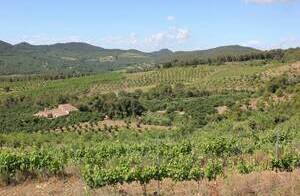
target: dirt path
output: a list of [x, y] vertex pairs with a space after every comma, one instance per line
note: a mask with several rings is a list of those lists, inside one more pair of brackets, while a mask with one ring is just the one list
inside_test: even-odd
[[[285, 195], [289, 196], [300, 195], [300, 169], [290, 173], [285, 172], [279, 173], [268, 171], [258, 173], [254, 173], [246, 175], [241, 175], [237, 174], [231, 175], [224, 179], [223, 178], [216, 181], [201, 181], [199, 185], [195, 182], [184, 182], [176, 183], [169, 180], [164, 180], [161, 184], [161, 193], [164, 195], [239, 195]], [[89, 189], [79, 177], [71, 177], [67, 180], [52, 178], [45, 182], [29, 181], [16, 186], [8, 186], [0, 188], [0, 196], [35, 196], [58, 195], [70, 196], [95, 195], [142, 195], [142, 189], [140, 185], [136, 183], [120, 185], [113, 187], [111, 186], [93, 190]], [[153, 181], [147, 185], [147, 193], [152, 196], [157, 190], [157, 181]]]

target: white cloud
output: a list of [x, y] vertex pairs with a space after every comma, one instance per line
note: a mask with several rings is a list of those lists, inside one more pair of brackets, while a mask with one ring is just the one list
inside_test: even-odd
[[280, 48], [284, 49], [291, 48], [300, 47], [300, 38], [292, 37], [293, 36], [289, 37], [288, 37], [281, 39], [279, 43], [275, 44], [272, 48]]
[[174, 21], [176, 19], [175, 16], [170, 15], [169, 17], [168, 15], [166, 19], [169, 21]]
[[251, 45], [260, 45], [261, 43], [261, 41], [257, 40], [252, 40], [248, 41], [248, 44]]
[[137, 44], [138, 42], [138, 37], [136, 33], [131, 33], [129, 36], [129, 42], [133, 45]]
[[281, 3], [287, 3], [295, 1], [296, 0], [246, 0], [244, 1], [248, 3], [261, 4], [266, 4]]
[[96, 45], [99, 45], [103, 47], [116, 48], [133, 48], [145, 51], [150, 51], [157, 50], [163, 48], [175, 48], [175, 47], [183, 45], [190, 37], [190, 32], [188, 29], [182, 28], [172, 27], [165, 31], [158, 32], [148, 35], [146, 35], [142, 37], [138, 36], [138, 34], [134, 33], [128, 34], [130, 35], [120, 36], [109, 36], [101, 39], [99, 43]]
[[156, 33], [146, 37], [144, 42], [145, 46], [152, 49], [153, 50], [155, 50], [163, 48], [172, 48], [176, 46], [184, 44], [190, 37], [190, 32], [188, 29], [182, 28], [173, 27], [169, 29], [169, 30], [161, 32]]
[[124, 48], [121, 46], [128, 46], [132, 47], [138, 44], [138, 40], [137, 35], [136, 33], [130, 33], [129, 35], [123, 36], [115, 36], [111, 35], [100, 39], [97, 44], [97, 45], [101, 45], [102, 47], [119, 48]]
[[252, 47], [262, 49], [264, 43], [262, 41], [258, 40], [251, 40], [241, 43], [242, 46]]
[[177, 33], [176, 37], [177, 41], [182, 42], [186, 41], [190, 36], [190, 33], [188, 29], [176, 29]]
[[155, 43], [155, 44], [164, 42], [165, 41], [168, 39], [169, 39], [169, 37], [168, 33], [164, 32], [160, 32], [153, 34], [146, 38], [146, 41], [150, 43]]

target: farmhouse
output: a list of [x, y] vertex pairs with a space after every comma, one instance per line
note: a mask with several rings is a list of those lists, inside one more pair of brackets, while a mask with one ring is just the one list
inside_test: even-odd
[[53, 109], [49, 110], [46, 108], [45, 107], [44, 111], [41, 111], [35, 114], [34, 116], [48, 118], [57, 118], [63, 116], [68, 116], [71, 112], [76, 111], [78, 111], [78, 109], [70, 104], [62, 104], [58, 106], [58, 108]]

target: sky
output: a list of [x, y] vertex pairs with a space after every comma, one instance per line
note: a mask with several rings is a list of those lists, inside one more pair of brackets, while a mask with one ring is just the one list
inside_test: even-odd
[[85, 42], [106, 48], [135, 49], [146, 51], [153, 51], [165, 48], [173, 50], [195, 50], [235, 44], [263, 49], [283, 48], [296, 47], [300, 46], [300, 0], [179, 0], [8, 0], [0, 0], [0, 39], [14, 44], [25, 41], [35, 45], [71, 42]]

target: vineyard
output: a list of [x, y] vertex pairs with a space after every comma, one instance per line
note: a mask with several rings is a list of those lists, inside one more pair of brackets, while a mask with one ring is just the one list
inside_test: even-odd
[[71, 126], [57, 127], [56, 129], [52, 130], [48, 130], [48, 132], [61, 133], [68, 132], [73, 133], [75, 132], [79, 134], [87, 132], [101, 132], [108, 133], [112, 134], [117, 133], [124, 128], [128, 128], [136, 129], [140, 131], [148, 130], [151, 129], [166, 130], [171, 128], [172, 127], [163, 126], [159, 126], [143, 124], [138, 125], [136, 122], [131, 122], [116, 120], [115, 121], [111, 120], [103, 120], [105, 121], [91, 122], [86, 122], [78, 124], [70, 125]]
[[[111, 73], [60, 80], [53, 81], [36, 80], [9, 82], [1, 82], [0, 87], [0, 95], [5, 96], [4, 89], [5, 87], [9, 87], [9, 95], [29, 95], [40, 96], [46, 93], [50, 95], [56, 93], [60, 94], [62, 92], [72, 95], [73, 94], [87, 94], [89, 95], [114, 91], [144, 89], [155, 86], [162, 83], [169, 84], [183, 83], [188, 84], [197, 88], [205, 89], [248, 89], [260, 82], [259, 73], [275, 70], [279, 66], [275, 64], [267, 67], [262, 66], [254, 67], [232, 64], [233, 65], [211, 66], [205, 66], [195, 67], [162, 69], [153, 71], [138, 73]], [[231, 84], [235, 84], [234, 88]]]
[[101, 92], [104, 91], [112, 91], [126, 89], [133, 89], [146, 87], [153, 86], [163, 83], [173, 84], [178, 83], [192, 83], [201, 79], [201, 78], [208, 77], [216, 70], [210, 67], [200, 67], [198, 68], [179, 68], [171, 69], [156, 71], [152, 71], [144, 73], [135, 73], [126, 75], [126, 80], [117, 81], [113, 83], [103, 84], [97, 85], [93, 90]]
[[[203, 128], [202, 132], [187, 134], [174, 130], [170, 131], [146, 132], [137, 134], [132, 130], [122, 129], [111, 137], [108, 132], [95, 133], [91, 132], [83, 132], [79, 135], [73, 132], [53, 133], [34, 133], [30, 134], [22, 133], [18, 134], [14, 133], [0, 135], [2, 150], [0, 154], [0, 165], [1, 179], [9, 183], [18, 180], [17, 176], [38, 176], [42, 175], [51, 176], [63, 175], [68, 167], [73, 166], [80, 168], [80, 172], [87, 185], [93, 188], [97, 188], [109, 185], [138, 182], [146, 192], [146, 185], [152, 180], [161, 181], [165, 179], [171, 179], [176, 182], [185, 181], [194, 181], [198, 182], [204, 179], [211, 180], [227, 175], [231, 172], [237, 172], [245, 174], [257, 171], [271, 170], [282, 171], [291, 171], [300, 166], [300, 156], [299, 149], [295, 148], [299, 143], [299, 134], [290, 129], [290, 121], [281, 125], [282, 129], [279, 136], [280, 153], [276, 155], [274, 148], [275, 146], [273, 138], [277, 137], [274, 131], [254, 135], [250, 132], [245, 132], [234, 137], [229, 134], [220, 134], [226, 127], [224, 123], [230, 124], [229, 120], [215, 125], [215, 131], [207, 131], [210, 127]], [[221, 136], [217, 138], [213, 138], [216, 133]], [[183, 138], [175, 142], [178, 137]]]
[[300, 0], [250, 0], [228, 1], [182, 0], [76, 1], [0, 0], [0, 125], [0, 196], [300, 196]]
[[[294, 65], [273, 63], [266, 65], [252, 65], [231, 63], [224, 65], [189, 67], [177, 67], [137, 73], [120, 73], [115, 72], [57, 80], [44, 80], [40, 79], [19, 81], [6, 81], [0, 84], [1, 110], [0, 117], [0, 186], [15, 185], [17, 186], [27, 180], [46, 180], [52, 177], [67, 179], [71, 176], [81, 179], [90, 191], [113, 186], [114, 194], [118, 195], [123, 186], [138, 184], [140, 189], [139, 195], [155, 194], [148, 191], [155, 181], [156, 194], [166, 194], [160, 185], [169, 181], [180, 184], [187, 182], [199, 184], [195, 196], [201, 193], [200, 183], [218, 182], [220, 178], [224, 180], [235, 174], [246, 175], [271, 171], [276, 172], [291, 172], [298, 171], [300, 167], [300, 96], [299, 75]], [[79, 111], [66, 117], [54, 119], [42, 119], [33, 117], [34, 113], [46, 107], [55, 106], [64, 102], [70, 102], [78, 107]], [[226, 108], [220, 113], [217, 108]], [[294, 193], [299, 190], [295, 188]]]

